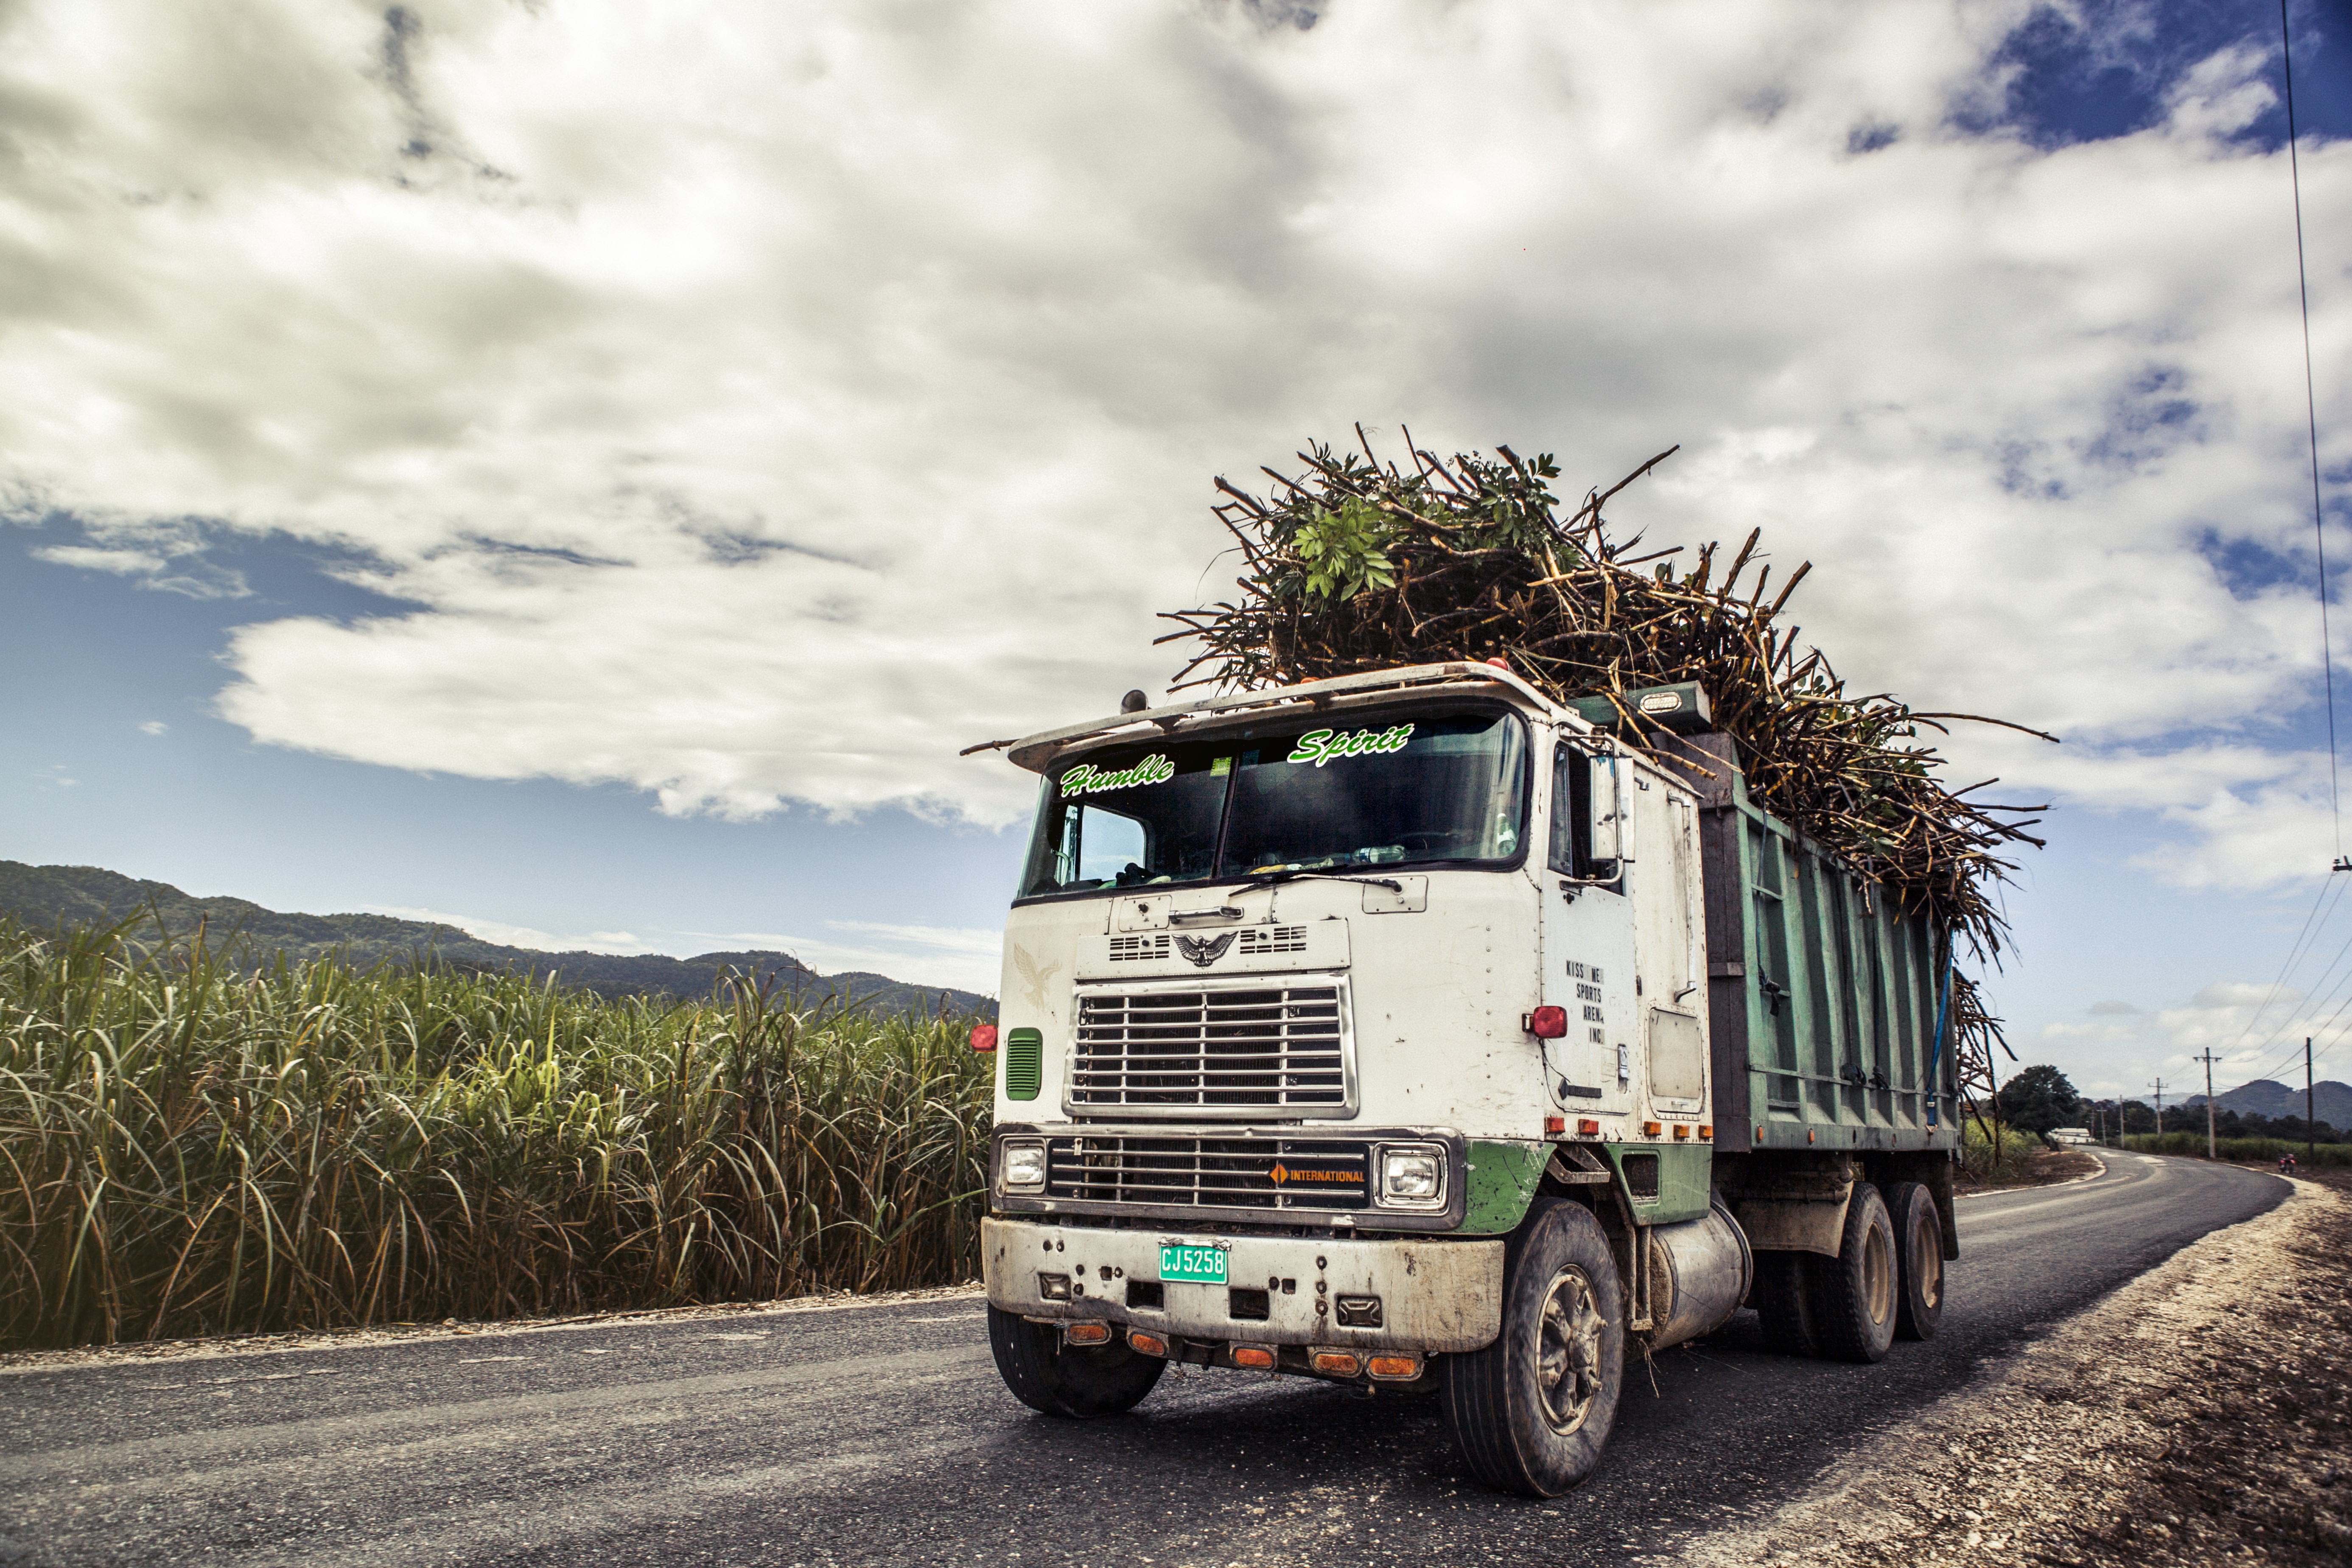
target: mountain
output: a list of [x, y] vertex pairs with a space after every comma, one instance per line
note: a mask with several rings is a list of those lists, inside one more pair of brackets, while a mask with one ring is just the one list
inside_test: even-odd
[[913, 985], [864, 971], [822, 975], [788, 953], [755, 951], [703, 953], [693, 957], [539, 952], [483, 942], [455, 926], [378, 915], [286, 913], [231, 897], [196, 898], [167, 883], [135, 879], [95, 867], [39, 866], [0, 859], [0, 911], [37, 928], [102, 925], [145, 917], [138, 934], [184, 936], [203, 920], [209, 942], [298, 961], [336, 952], [362, 966], [384, 960], [405, 962], [423, 952], [454, 967], [493, 973], [512, 972], [582, 986], [612, 999], [633, 994], [698, 999], [730, 968], [813, 999], [830, 996], [890, 1012], [995, 1013], [992, 1000], [963, 990]]
[[[2218, 1108], [2272, 1117], [2303, 1118], [2306, 1107], [2304, 1088], [2261, 1079], [2212, 1097]], [[2315, 1120], [2339, 1129], [2352, 1127], [2352, 1086], [2336, 1080], [2322, 1080], [2313, 1086], [2313, 1107]], [[2202, 1107], [2206, 1097], [2200, 1093], [2182, 1102], [2185, 1108]]]

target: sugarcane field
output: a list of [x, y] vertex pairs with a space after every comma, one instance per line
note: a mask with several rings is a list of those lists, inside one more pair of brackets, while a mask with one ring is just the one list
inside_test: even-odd
[[10, 766], [0, 782], [0, 1563], [885, 1564], [2323, 1565], [2352, 1555], [2352, 900], [2335, 678], [2352, 509], [2352, 30], [2321, 0], [2045, 5], [1194, 0], [940, 9], [425, 0], [377, 8], [36, 0], [0, 12], [8, 325], [0, 342], [0, 616]]

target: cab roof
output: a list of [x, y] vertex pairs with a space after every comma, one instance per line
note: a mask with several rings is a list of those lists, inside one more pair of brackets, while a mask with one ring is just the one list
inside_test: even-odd
[[1575, 713], [1556, 704], [1522, 678], [1499, 666], [1471, 662], [1448, 662], [1395, 668], [1123, 713], [1034, 734], [1018, 740], [991, 742], [965, 749], [964, 754], [1003, 748], [1013, 763], [1033, 772], [1044, 772], [1057, 755], [1078, 743], [1129, 734], [1137, 739], [1154, 727], [1168, 736], [1241, 712], [1293, 708], [1310, 711], [1338, 706], [1350, 706], [1395, 692], [1505, 696], [1547, 720], [1589, 728]]

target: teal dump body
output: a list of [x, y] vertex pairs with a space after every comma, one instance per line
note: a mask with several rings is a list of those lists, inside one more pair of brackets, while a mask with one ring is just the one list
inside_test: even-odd
[[1664, 748], [1688, 758], [1682, 771], [1702, 795], [1701, 833], [1707, 944], [1716, 1141], [1717, 1150], [1944, 1151], [1958, 1145], [1957, 1071], [1948, 1045], [1947, 934], [1921, 907], [1896, 903], [1885, 887], [1864, 880], [1794, 829], [1749, 802], [1728, 737], [1708, 734], [1675, 738]]

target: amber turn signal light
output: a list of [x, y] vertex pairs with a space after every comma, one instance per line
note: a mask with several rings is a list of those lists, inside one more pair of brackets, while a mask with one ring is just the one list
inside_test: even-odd
[[1577, 1124], [1577, 1131], [1580, 1136], [1597, 1136], [1601, 1131], [1600, 1123], [1596, 1119], [1580, 1118]]
[[1335, 1376], [1352, 1377], [1358, 1374], [1360, 1364], [1359, 1357], [1352, 1353], [1328, 1351], [1318, 1351], [1311, 1353], [1310, 1365], [1318, 1373]]
[[1659, 1137], [1663, 1131], [1663, 1124], [1657, 1121], [1646, 1121], [1643, 1123], [1644, 1135], [1650, 1137]]
[[1688, 1140], [1693, 1132], [1691, 1127], [1685, 1124], [1676, 1124], [1674, 1129], [1674, 1137], [1678, 1140]]
[[1276, 1366], [1276, 1353], [1265, 1348], [1251, 1346], [1235, 1346], [1231, 1351], [1231, 1361], [1235, 1367], [1271, 1370]]
[[1373, 1379], [1412, 1381], [1420, 1374], [1419, 1358], [1410, 1356], [1375, 1355], [1369, 1359], [1368, 1371]]
[[1128, 1342], [1134, 1350], [1145, 1354], [1165, 1358], [1168, 1353], [1168, 1345], [1165, 1340], [1158, 1336], [1138, 1331], [1131, 1331], [1128, 1336]]
[[973, 1026], [970, 1035], [970, 1046], [975, 1052], [993, 1052], [998, 1047], [998, 1030], [995, 1025], [981, 1024]]
[[1109, 1325], [1103, 1323], [1076, 1323], [1066, 1326], [1065, 1332], [1066, 1342], [1076, 1345], [1097, 1345], [1107, 1343], [1110, 1336]]
[[1711, 1140], [1713, 1135], [1713, 1129], [1711, 1124], [1699, 1124], [1696, 1133], [1701, 1140]]
[[1539, 1038], [1549, 1039], [1564, 1037], [1568, 1028], [1568, 1018], [1565, 1007], [1555, 1005], [1538, 1006], [1523, 1017], [1523, 1027], [1529, 1033]]
[[1546, 1115], [1544, 1128], [1547, 1136], [1564, 1133], [1566, 1122], [1563, 1117], [1557, 1115]]

